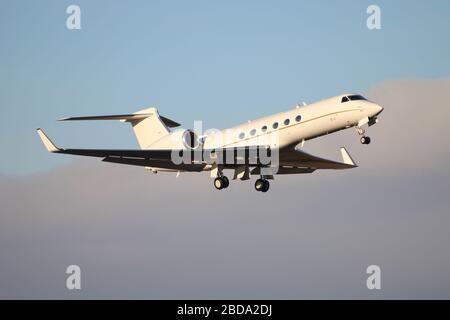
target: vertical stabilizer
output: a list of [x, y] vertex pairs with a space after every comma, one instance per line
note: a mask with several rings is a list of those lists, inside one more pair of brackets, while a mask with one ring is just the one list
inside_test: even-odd
[[130, 122], [132, 126], [140, 147], [142, 149], [148, 148], [151, 144], [155, 142], [165, 136], [170, 132], [168, 128], [161, 119], [158, 112], [156, 108], [149, 108], [133, 113], [136, 115], [141, 115], [144, 117], [137, 117], [137, 119], [127, 119], [124, 121]]

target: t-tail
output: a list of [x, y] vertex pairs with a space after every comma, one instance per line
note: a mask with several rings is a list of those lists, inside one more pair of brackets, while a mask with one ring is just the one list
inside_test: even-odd
[[60, 119], [60, 121], [96, 120], [118, 120], [124, 122], [129, 122], [132, 126], [138, 142], [141, 149], [146, 149], [155, 142], [166, 136], [170, 133], [170, 128], [178, 127], [180, 124], [170, 119], [159, 115], [157, 108], [146, 108], [148, 109], [141, 110], [132, 114], [113, 115], [97, 116], [90, 116], [72, 117]]

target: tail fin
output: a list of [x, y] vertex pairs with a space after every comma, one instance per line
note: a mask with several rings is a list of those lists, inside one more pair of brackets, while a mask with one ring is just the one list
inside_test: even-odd
[[132, 126], [137, 139], [141, 149], [145, 149], [146, 148], [156, 141], [165, 136], [170, 132], [168, 128], [161, 119], [158, 112], [156, 108], [149, 108], [137, 112], [134, 114], [141, 115], [145, 115], [145, 117], [140, 119], [128, 119], [124, 121], [130, 122]]
[[97, 116], [75, 117], [59, 119], [62, 121], [77, 120], [119, 120], [123, 122], [129, 122], [132, 126], [140, 147], [141, 149], [145, 149], [158, 140], [170, 133], [169, 128], [176, 127], [180, 125], [176, 122], [167, 118], [160, 116], [156, 108], [148, 108], [131, 114], [117, 115]]

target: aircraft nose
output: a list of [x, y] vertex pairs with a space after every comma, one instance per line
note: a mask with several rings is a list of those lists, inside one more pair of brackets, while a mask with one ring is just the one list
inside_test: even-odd
[[370, 109], [371, 109], [371, 113], [372, 115], [370, 116], [376, 116], [381, 113], [384, 109], [383, 107], [377, 104], [373, 104]]
[[377, 110], [377, 114], [380, 114], [384, 109], [382, 106], [378, 105], [376, 105]]

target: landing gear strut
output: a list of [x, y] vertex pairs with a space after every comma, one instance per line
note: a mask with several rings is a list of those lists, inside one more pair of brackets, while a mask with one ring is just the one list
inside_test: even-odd
[[219, 190], [227, 188], [229, 185], [229, 181], [227, 177], [225, 176], [220, 176], [216, 178], [215, 177], [214, 184], [215, 188]]
[[360, 140], [361, 144], [369, 144], [371, 141], [370, 137], [363, 135], [365, 134], [365, 130], [359, 127], [356, 128], [358, 134], [361, 136]]
[[259, 179], [257, 179], [255, 183], [255, 187], [256, 191], [268, 192], [267, 191], [269, 190], [270, 184], [268, 180], [261, 178]]

